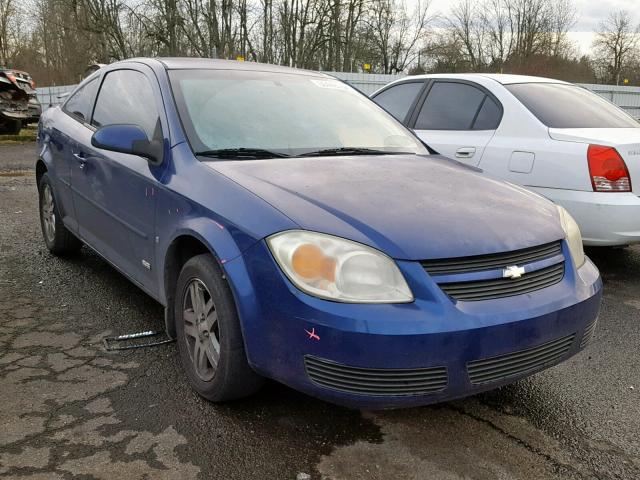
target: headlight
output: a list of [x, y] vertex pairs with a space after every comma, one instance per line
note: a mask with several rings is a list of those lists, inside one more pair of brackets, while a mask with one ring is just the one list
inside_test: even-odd
[[372, 248], [355, 242], [325, 234], [297, 230], [279, 233], [268, 238], [267, 243], [277, 262], [289, 279], [300, 289], [314, 296], [341, 302], [364, 303], [400, 303], [413, 301], [413, 295], [395, 262], [391, 258]]
[[584, 264], [585, 258], [580, 230], [578, 225], [571, 215], [561, 206], [556, 205], [558, 210], [562, 227], [565, 233], [570, 252], [577, 269]]

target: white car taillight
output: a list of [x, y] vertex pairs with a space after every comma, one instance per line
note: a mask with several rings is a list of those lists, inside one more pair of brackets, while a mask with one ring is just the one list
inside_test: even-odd
[[631, 182], [629, 173], [626, 164], [615, 148], [611, 147], [596, 145], [589, 145], [587, 155], [589, 168], [593, 189], [595, 192], [631, 192]]

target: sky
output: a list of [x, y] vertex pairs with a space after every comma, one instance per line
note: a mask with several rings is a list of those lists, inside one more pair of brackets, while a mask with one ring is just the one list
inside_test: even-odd
[[[632, 18], [634, 24], [640, 23], [640, 0], [572, 0], [577, 12], [577, 22], [570, 33], [570, 38], [574, 42], [581, 53], [585, 54], [589, 53], [594, 33], [598, 28], [599, 23], [604, 19], [612, 12], [623, 9], [628, 11]], [[432, 12], [445, 14], [449, 9], [451, 4], [451, 0], [432, 0], [431, 4]], [[409, 0], [406, 3], [410, 5], [413, 1]]]

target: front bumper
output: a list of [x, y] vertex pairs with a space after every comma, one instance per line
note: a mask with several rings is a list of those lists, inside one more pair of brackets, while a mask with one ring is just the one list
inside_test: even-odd
[[[578, 271], [568, 268], [562, 281], [555, 285], [529, 294], [478, 302], [453, 302], [427, 275], [418, 262], [398, 262], [417, 300], [409, 304], [344, 304], [310, 297], [296, 289], [280, 272], [263, 242], [259, 242], [238, 258], [224, 265], [231, 280], [239, 311], [249, 362], [256, 371], [306, 393], [339, 404], [361, 408], [387, 408], [423, 405], [466, 396], [507, 384], [569, 358], [583, 348], [585, 338], [591, 333], [599, 311], [602, 285], [597, 268], [588, 260]], [[421, 375], [423, 385], [439, 383], [432, 392], [414, 394], [372, 393], [370, 386], [381, 376], [394, 375], [394, 369], [401, 369], [405, 378]], [[497, 369], [500, 375], [471, 380], [470, 372], [477, 361], [505, 356], [499, 359], [527, 366], [524, 370], [504, 363]], [[326, 386], [327, 370], [338, 377], [329, 378], [329, 382], [339, 387]], [[350, 382], [362, 391], [342, 387]], [[442, 385], [442, 368], [446, 379]]]
[[596, 246], [613, 246], [640, 243], [640, 198], [636, 193], [598, 192], [579, 191], [532, 187], [526, 187], [562, 206], [573, 216], [579, 225], [585, 245]]

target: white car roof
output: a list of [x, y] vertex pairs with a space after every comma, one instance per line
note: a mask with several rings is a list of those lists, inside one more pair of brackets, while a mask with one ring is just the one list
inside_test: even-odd
[[402, 79], [397, 81], [412, 79], [446, 78], [465, 80], [477, 80], [480, 78], [488, 78], [504, 85], [508, 84], [523, 83], [560, 83], [565, 84], [568, 82], [549, 78], [532, 76], [509, 74], [470, 73], [452, 73], [450, 74], [427, 74], [403, 77]]

